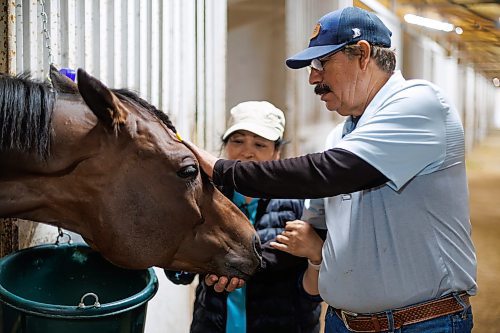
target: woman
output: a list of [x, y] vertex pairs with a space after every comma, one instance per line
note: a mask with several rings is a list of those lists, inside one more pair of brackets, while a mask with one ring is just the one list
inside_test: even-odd
[[[250, 333], [305, 332], [310, 333], [319, 332], [320, 303], [321, 299], [318, 295], [312, 296], [304, 290], [302, 282], [308, 263], [307, 259], [290, 255], [275, 249], [269, 244], [285, 231], [286, 222], [300, 219], [304, 203], [300, 200], [251, 198], [244, 196], [230, 189], [226, 194], [246, 215], [254, 226], [260, 237], [263, 247], [264, 268], [249, 279], [243, 287], [230, 292], [219, 292], [207, 284], [208, 275], [201, 277], [197, 288], [191, 333], [238, 333], [243, 332]], [[285, 120], [283, 112], [267, 101], [249, 101], [238, 104], [231, 111], [231, 125], [222, 136], [224, 153], [228, 159], [247, 161], [263, 161], [279, 159], [282, 145]], [[167, 277], [176, 284], [188, 284], [193, 281], [195, 274], [166, 271]]]

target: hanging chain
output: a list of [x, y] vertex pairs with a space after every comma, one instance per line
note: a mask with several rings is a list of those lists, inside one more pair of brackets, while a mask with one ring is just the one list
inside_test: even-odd
[[41, 9], [41, 13], [40, 13], [42, 20], [42, 32], [44, 36], [45, 42], [45, 47], [47, 48], [48, 56], [48, 60], [49, 64], [53, 64], [53, 58], [51, 46], [50, 35], [48, 28], [48, 16], [45, 10], [45, 1], [43, 0], [37, 0], [40, 4]]

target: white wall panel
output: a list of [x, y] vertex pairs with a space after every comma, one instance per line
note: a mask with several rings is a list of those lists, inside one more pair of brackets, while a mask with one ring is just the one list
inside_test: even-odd
[[226, 85], [226, 44], [227, 22], [227, 5], [226, 0], [204, 0], [205, 16], [199, 9], [197, 17], [199, 24], [203, 27], [203, 31], [197, 30], [198, 41], [197, 48], [198, 59], [205, 61], [202, 63], [198, 60], [197, 72], [197, 76], [201, 81], [197, 84], [200, 95], [204, 100], [199, 100], [197, 106], [201, 106], [205, 109], [199, 109], [197, 113], [197, 124], [205, 124], [197, 130], [199, 139], [203, 138], [202, 144], [214, 153], [220, 146], [220, 135], [223, 131], [225, 127], [225, 113], [226, 107], [225, 103]]
[[124, 71], [126, 75], [125, 86], [136, 91], [139, 91], [139, 47], [137, 47], [139, 39], [139, 31], [138, 27], [139, 21], [139, 0], [128, 0], [124, 6], [127, 8], [127, 14], [126, 19], [124, 19], [123, 35], [126, 36], [126, 46], [127, 52], [123, 54], [125, 59], [123, 71]]
[[58, 67], [83, 68], [112, 88], [128, 88], [138, 92], [144, 98], [170, 115], [174, 124], [182, 135], [212, 150], [216, 150], [215, 127], [225, 127], [224, 115], [225, 105], [225, 71], [226, 1], [204, 0], [85, 0], [44, 0], [52, 56], [50, 60], [42, 31], [41, 0], [16, 0], [16, 57], [9, 67], [17, 73], [30, 71], [34, 77], [42, 78], [47, 75], [50, 61]]

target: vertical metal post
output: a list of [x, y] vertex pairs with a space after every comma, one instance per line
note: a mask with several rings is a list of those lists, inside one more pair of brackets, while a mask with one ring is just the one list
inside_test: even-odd
[[7, 72], [7, 60], [8, 48], [7, 37], [8, 33], [7, 26], [8, 17], [7, 12], [8, 0], [0, 0], [0, 10], [1, 14], [0, 19], [0, 72], [3, 73]]
[[16, 1], [0, 0], [0, 7], [1, 11], [0, 20], [0, 72], [14, 74], [16, 70], [16, 52], [15, 33], [16, 17], [15, 13], [16, 5]]
[[18, 227], [14, 219], [0, 219], [0, 257], [7, 255], [19, 249], [19, 240], [18, 242], [19, 232]]
[[[0, 7], [1, 11], [0, 22], [0, 73], [15, 73], [16, 54], [15, 43], [15, 25], [16, 19], [15, 12], [16, 4], [14, 1], [4, 0], [0, 0]], [[19, 249], [18, 234], [18, 228], [15, 219], [0, 219], [0, 257], [2, 257], [18, 249]]]

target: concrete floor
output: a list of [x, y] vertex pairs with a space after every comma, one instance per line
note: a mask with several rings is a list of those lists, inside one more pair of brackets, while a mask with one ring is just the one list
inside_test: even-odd
[[469, 181], [472, 234], [477, 253], [478, 263], [478, 280], [479, 290], [478, 295], [471, 299], [474, 316], [474, 333], [495, 333], [500, 332], [500, 290], [499, 286], [500, 280], [500, 130], [493, 133], [467, 156], [468, 175]]

